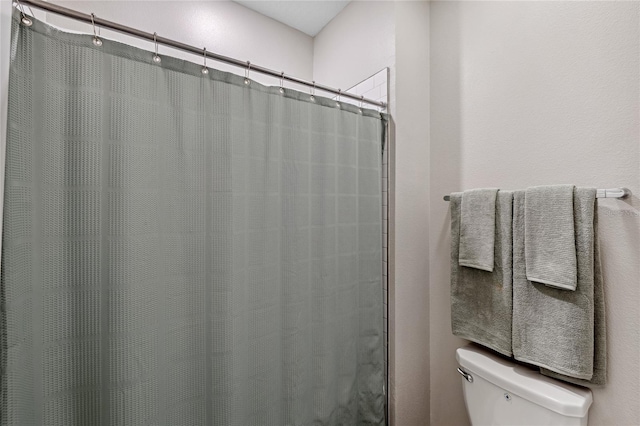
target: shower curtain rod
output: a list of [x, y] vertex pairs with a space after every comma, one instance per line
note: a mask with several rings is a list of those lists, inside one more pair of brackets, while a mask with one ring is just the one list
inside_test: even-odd
[[16, 7], [24, 14], [20, 6], [29, 6], [50, 12], [100, 27], [105, 28], [146, 40], [198, 55], [205, 56], [216, 61], [225, 63], [298, 84], [340, 96], [384, 108], [388, 107], [386, 103], [351, 94], [338, 89], [305, 80], [250, 63], [211, 52], [207, 50], [173, 40], [113, 22], [71, 9], [40, 0], [16, 0]]
[[[612, 188], [610, 189], [597, 189], [596, 198], [614, 198], [623, 199], [628, 197], [631, 195], [631, 191], [627, 188]], [[450, 201], [450, 195], [446, 195], [443, 197], [444, 201]]]

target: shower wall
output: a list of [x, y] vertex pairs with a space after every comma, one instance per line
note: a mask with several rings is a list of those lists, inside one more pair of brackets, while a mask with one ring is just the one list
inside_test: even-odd
[[455, 372], [454, 350], [466, 342], [451, 336], [449, 294], [449, 229], [448, 204], [442, 201], [443, 194], [475, 187], [523, 188], [534, 185], [565, 183], [602, 188], [628, 186], [635, 195], [629, 200], [605, 199], [598, 202], [607, 313], [609, 381], [605, 387], [595, 390], [589, 425], [640, 425], [640, 309], [640, 130], [639, 126], [640, 80], [640, 2], [487, 2], [431, 2], [431, 239], [431, 387], [432, 425], [469, 424], [463, 406], [460, 378]]

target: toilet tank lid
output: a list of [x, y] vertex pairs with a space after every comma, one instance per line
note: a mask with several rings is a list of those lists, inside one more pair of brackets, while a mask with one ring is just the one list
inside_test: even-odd
[[459, 364], [468, 372], [479, 376], [501, 388], [548, 409], [563, 415], [571, 417], [584, 417], [587, 413], [592, 402], [592, 394], [589, 389], [576, 386], [544, 376], [537, 370], [520, 365], [499, 356], [485, 349], [472, 345], [457, 349], [456, 356]]

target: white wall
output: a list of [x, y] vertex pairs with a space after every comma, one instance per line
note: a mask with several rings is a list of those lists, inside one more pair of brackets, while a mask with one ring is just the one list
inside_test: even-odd
[[390, 321], [390, 412], [392, 425], [405, 426], [427, 425], [429, 421], [429, 366], [428, 235], [428, 182], [429, 144], [428, 75], [429, 45], [428, 41], [429, 3], [417, 2], [352, 2], [316, 36], [314, 44], [314, 78], [336, 87], [349, 87], [384, 67], [390, 67], [390, 111], [393, 116], [395, 138], [391, 145], [391, 162], [390, 185], [393, 191], [390, 201], [392, 223], [390, 231]]
[[[93, 13], [98, 17], [146, 31], [199, 47], [205, 47], [210, 51], [237, 59], [250, 61], [255, 64], [286, 73], [304, 79], [311, 80], [313, 69], [313, 40], [310, 36], [233, 2], [225, 1], [100, 1], [87, 0], [59, 1], [53, 0], [56, 4], [86, 13]], [[92, 32], [92, 26], [47, 12], [47, 22], [58, 27], [81, 32]], [[153, 43], [101, 29], [102, 36], [152, 51], [154, 47]], [[202, 63], [202, 57], [160, 46], [158, 53]], [[244, 75], [244, 69], [209, 60], [207, 66]], [[277, 85], [280, 80], [254, 73], [250, 77], [264, 84]], [[286, 82], [285, 86], [301, 89], [297, 86]]]
[[[391, 68], [390, 91], [394, 93], [395, 32], [394, 9], [394, 2], [384, 1], [377, 2], [357, 1], [349, 4], [314, 37], [313, 52], [313, 72], [314, 80], [333, 87], [347, 89], [364, 80], [386, 67]], [[391, 99], [390, 104], [392, 109], [395, 102]]]
[[455, 372], [454, 349], [465, 342], [451, 336], [449, 294], [449, 216], [442, 194], [477, 187], [523, 188], [539, 184], [570, 183], [601, 188], [627, 185], [636, 195], [630, 200], [600, 200], [598, 209], [605, 275], [608, 340], [609, 382], [604, 388], [594, 390], [594, 401], [590, 416], [590, 425], [616, 426], [640, 424], [640, 212], [640, 143], [639, 126], [640, 38], [639, 25], [640, 2], [497, 2], [431, 2], [431, 246], [430, 250], [431, 326], [431, 425], [468, 425], [463, 408], [460, 379]]
[[395, 204], [394, 212], [395, 230], [394, 246], [393, 286], [395, 293], [393, 304], [395, 324], [391, 336], [395, 339], [396, 357], [395, 363], [396, 383], [395, 408], [397, 426], [428, 425], [431, 402], [429, 387], [431, 376], [429, 365], [430, 354], [429, 335], [429, 230], [429, 168], [425, 167], [430, 162], [429, 143], [429, 60], [429, 2], [397, 2], [396, 7], [396, 74], [395, 151], [393, 156]]

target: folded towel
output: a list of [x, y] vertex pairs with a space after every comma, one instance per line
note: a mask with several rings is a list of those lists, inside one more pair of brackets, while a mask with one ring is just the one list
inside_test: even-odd
[[458, 262], [461, 216], [462, 193], [451, 194], [450, 202], [451, 216], [451, 309], [452, 331], [454, 335], [481, 344], [507, 356], [511, 356], [512, 286], [512, 191], [498, 191], [497, 198], [495, 229], [495, 267], [493, 272], [460, 266]]
[[573, 206], [575, 230], [575, 243], [577, 258], [577, 286], [575, 291], [565, 291], [527, 280], [525, 262], [525, 191], [514, 192], [513, 235], [513, 353], [516, 359], [542, 367], [542, 373], [566, 381], [582, 384], [604, 384], [606, 380], [606, 345], [602, 275], [599, 264], [599, 251], [596, 238], [595, 188], [575, 188]]
[[492, 272], [494, 267], [494, 242], [495, 228], [496, 196], [498, 189], [490, 188], [488, 189], [477, 189], [464, 191], [462, 198], [460, 226], [460, 243], [458, 261], [460, 265]]
[[525, 208], [524, 212], [526, 276], [528, 280], [567, 290], [575, 290], [577, 283], [577, 266], [574, 227], [574, 185], [555, 185], [553, 186], [541, 186], [528, 188], [525, 192]]

